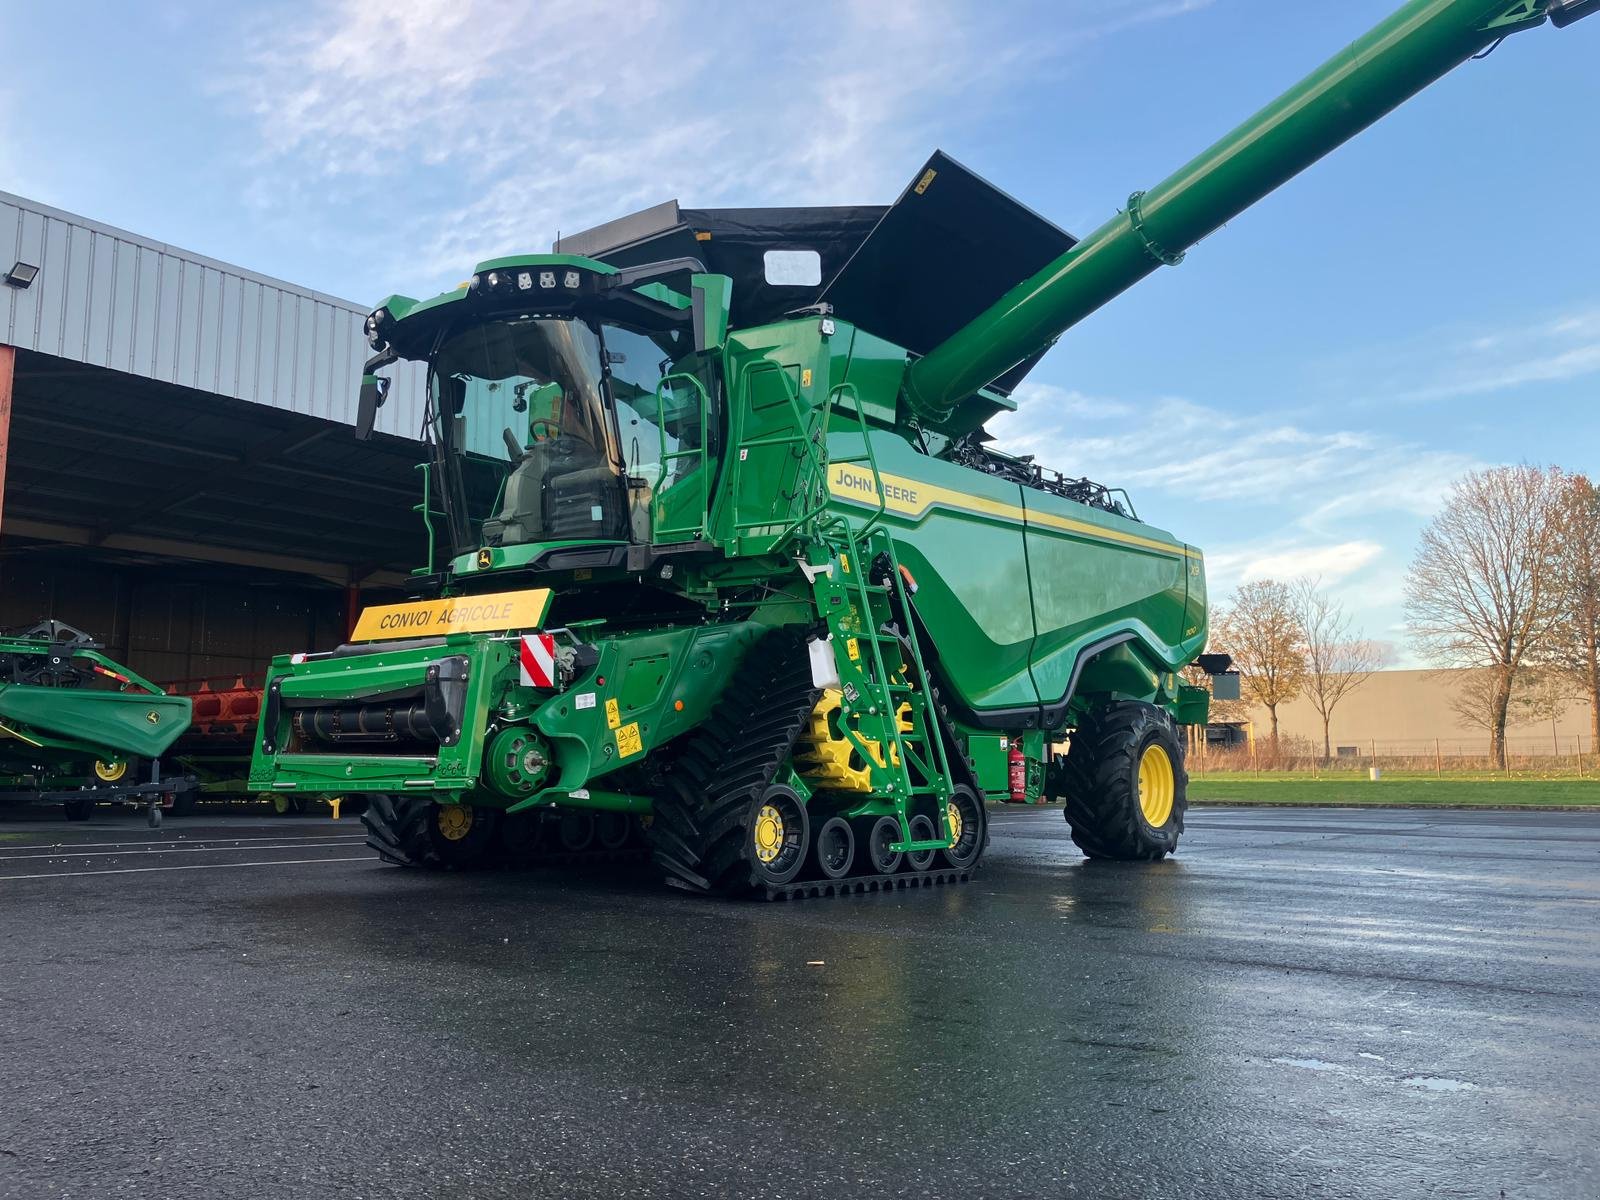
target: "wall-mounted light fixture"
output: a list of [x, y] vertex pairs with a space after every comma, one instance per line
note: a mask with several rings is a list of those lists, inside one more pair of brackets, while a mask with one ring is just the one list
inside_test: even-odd
[[13, 266], [4, 276], [4, 282], [9, 285], [21, 289], [26, 289], [32, 284], [40, 269], [39, 267], [19, 260]]

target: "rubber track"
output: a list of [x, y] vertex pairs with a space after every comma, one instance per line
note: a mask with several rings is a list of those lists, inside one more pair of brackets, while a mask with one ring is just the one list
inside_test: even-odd
[[770, 634], [751, 649], [705, 723], [687, 737], [655, 798], [654, 817], [648, 833], [655, 861], [670, 881], [696, 892], [758, 892], [743, 856], [743, 819], [754, 796], [764, 791], [788, 756], [822, 692], [812, 682], [808, 656], [800, 636], [785, 631]]
[[[389, 795], [375, 795], [362, 819], [367, 831], [366, 843], [385, 861], [397, 866], [439, 869], [446, 866], [432, 849], [425, 834], [430, 798], [406, 797], [407, 804], [397, 805]], [[608, 850], [599, 848], [579, 851], [544, 849], [511, 857], [501, 845], [492, 846], [479, 861], [464, 869], [495, 868], [521, 869], [551, 867], [572, 867], [644, 861], [647, 855], [646, 847], [634, 844]]]
[[770, 901], [797, 900], [941, 886], [970, 882], [976, 869], [976, 863], [973, 867], [933, 869], [923, 872], [904, 871], [889, 875], [856, 876], [833, 880], [813, 880], [796, 882], [782, 887], [765, 887], [754, 893], [758, 898]]
[[[385, 794], [371, 796], [367, 809], [360, 818], [367, 832], [366, 845], [375, 850], [381, 859], [395, 865], [410, 867], [439, 866], [438, 861], [428, 845], [425, 826], [428, 812], [428, 801], [421, 797], [407, 797], [404, 805], [396, 805], [395, 798]], [[411, 800], [420, 801], [412, 805]]]

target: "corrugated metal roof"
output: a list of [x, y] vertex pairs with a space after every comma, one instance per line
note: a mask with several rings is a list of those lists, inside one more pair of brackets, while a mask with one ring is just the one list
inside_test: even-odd
[[[361, 368], [368, 351], [362, 328], [367, 308], [0, 192], [0, 275], [18, 261], [40, 268], [30, 288], [0, 287], [0, 341], [53, 356], [353, 426]], [[415, 438], [421, 426], [423, 373], [416, 364], [400, 364], [377, 428], [400, 437]]]

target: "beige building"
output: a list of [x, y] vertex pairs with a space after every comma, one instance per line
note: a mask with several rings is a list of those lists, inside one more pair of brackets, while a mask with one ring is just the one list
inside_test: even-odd
[[[1400, 756], [1441, 754], [1446, 757], [1486, 756], [1489, 743], [1487, 730], [1464, 722], [1452, 708], [1451, 698], [1477, 674], [1470, 670], [1389, 670], [1377, 672], [1341, 700], [1332, 714], [1331, 739], [1335, 756]], [[1588, 703], [1575, 697], [1555, 719], [1545, 717], [1507, 727], [1507, 750], [1515, 756], [1594, 754]], [[1320, 753], [1323, 735], [1321, 717], [1312, 703], [1303, 696], [1277, 709], [1284, 750]], [[1271, 726], [1266, 709], [1254, 705], [1245, 724], [1245, 736], [1265, 743]]]

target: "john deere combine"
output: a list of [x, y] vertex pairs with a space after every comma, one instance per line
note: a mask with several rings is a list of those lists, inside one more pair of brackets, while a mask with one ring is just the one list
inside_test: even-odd
[[152, 823], [159, 823], [161, 806], [186, 788], [186, 780], [162, 780], [159, 759], [190, 724], [190, 700], [171, 695], [104, 656], [102, 644], [62, 622], [48, 620], [17, 634], [0, 636], [0, 798], [63, 803], [68, 819], [86, 820], [96, 803], [110, 799], [147, 806]]
[[1078, 241], [937, 153], [891, 207], [689, 210], [670, 204], [559, 241], [554, 253], [485, 261], [462, 288], [424, 301], [393, 295], [371, 314], [361, 419], [368, 429], [386, 384], [375, 373], [401, 358], [427, 363], [430, 451], [422, 512], [434, 554], [416, 577], [416, 601], [365, 612], [348, 646], [274, 660], [252, 766], [254, 790], [369, 793], [369, 843], [391, 863], [460, 866], [560, 829], [571, 849], [635, 816], [665, 877], [692, 889], [767, 896], [960, 879], [977, 864], [986, 841], [984, 800], [1064, 796], [1073, 838], [1089, 856], [1155, 860], [1175, 849], [1184, 823], [1186, 774], [1177, 725], [1205, 720], [1208, 692], [1178, 680], [1206, 643], [1206, 591], [1200, 551], [1140, 521], [1124, 494], [993, 450], [983, 427], [1062, 332], [1447, 71], [1513, 32], [1584, 16], [1598, 0], [1414, 0], [1228, 136]]

